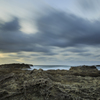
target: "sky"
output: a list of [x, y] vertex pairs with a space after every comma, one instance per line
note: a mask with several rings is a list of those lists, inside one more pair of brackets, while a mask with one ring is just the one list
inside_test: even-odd
[[0, 0], [0, 64], [13, 63], [30, 63], [34, 65], [88, 65], [86, 64], [91, 65], [100, 64], [100, 0]]

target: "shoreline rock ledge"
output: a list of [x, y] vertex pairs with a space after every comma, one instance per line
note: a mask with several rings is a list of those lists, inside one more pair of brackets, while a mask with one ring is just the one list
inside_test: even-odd
[[69, 69], [70, 73], [74, 74], [72, 75], [85, 76], [89, 76], [94, 77], [92, 76], [96, 77], [100, 76], [100, 71], [98, 71], [98, 69], [94, 66], [88, 66], [84, 65], [82, 66], [72, 67]]
[[[73, 68], [75, 67], [71, 67], [70, 70], [49, 70], [45, 71], [41, 69], [37, 70], [38, 69], [28, 70], [24, 70], [20, 69], [17, 65], [17, 69], [16, 67], [11, 68], [9, 64], [9, 67], [5, 68], [0, 67], [0, 100], [100, 100], [100, 77], [99, 73], [100, 73], [95, 67], [91, 66], [91, 67], [86, 66], [78, 67], [80, 66]], [[96, 73], [98, 73], [98, 77], [97, 75], [95, 76]], [[20, 63], [19, 66], [21, 66]], [[91, 73], [93, 74], [90, 74]]]
[[26, 64], [22, 63], [23, 64], [17, 63], [13, 63], [11, 64], [4, 64], [0, 65], [0, 68], [21, 68], [19, 69], [26, 68], [31, 68], [29, 67], [34, 65], [30, 64]]

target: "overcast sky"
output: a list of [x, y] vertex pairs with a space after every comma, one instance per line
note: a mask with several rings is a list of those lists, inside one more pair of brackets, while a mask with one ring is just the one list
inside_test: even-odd
[[100, 64], [100, 0], [0, 0], [0, 64], [9, 63], [30, 63], [34, 65], [55, 64], [60, 64], [73, 65]]

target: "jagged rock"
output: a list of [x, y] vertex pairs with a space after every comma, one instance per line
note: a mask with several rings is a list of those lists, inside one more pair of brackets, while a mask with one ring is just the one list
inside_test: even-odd
[[8, 95], [8, 92], [4, 90], [1, 91], [0, 89], [0, 98], [4, 97], [4, 96]]
[[77, 71], [90, 71], [88, 70], [92, 71], [90, 70], [94, 71], [98, 71], [96, 67], [94, 66], [90, 66], [82, 65], [84, 66], [72, 67], [68, 70]]
[[87, 76], [91, 76], [94, 77], [92, 76], [96, 77], [100, 76], [100, 73], [95, 66], [87, 66], [83, 65], [85, 66], [72, 67], [69, 69], [70, 73], [74, 75]]
[[[69, 70], [51, 70], [45, 71], [41, 69], [37, 70], [35, 69], [31, 71], [24, 71], [18, 70], [16, 70], [20, 72], [15, 73], [16, 68], [12, 70], [11, 69], [10, 68], [9, 73], [7, 72], [0, 74], [0, 100], [99, 100], [100, 98], [100, 76], [96, 77], [92, 77], [92, 75], [86, 73], [89, 71], [99, 71], [93, 67], [85, 67], [87, 66], [83, 67], [72, 68], [68, 71]], [[81, 76], [84, 74], [81, 75], [81, 71], [82, 73], [84, 72], [85, 77]], [[80, 75], [73, 75], [77, 72]], [[1, 68], [0, 70], [1, 72]], [[10, 71], [11, 70], [11, 72]]]

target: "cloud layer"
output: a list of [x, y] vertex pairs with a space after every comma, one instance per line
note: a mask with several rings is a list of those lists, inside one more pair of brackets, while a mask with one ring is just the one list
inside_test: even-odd
[[76, 47], [91, 46], [95, 47], [100, 45], [100, 38], [99, 40], [100, 34], [100, 30], [99, 25], [100, 27], [100, 21], [96, 21], [92, 22], [89, 21], [76, 16], [71, 14], [57, 11], [50, 11], [48, 15], [46, 15], [42, 16], [36, 20], [36, 24], [38, 31], [36, 34], [24, 34], [24, 33], [20, 31], [20, 27], [19, 20], [18, 18], [15, 18], [11, 21], [0, 25], [0, 50], [3, 52], [12, 52], [27, 51], [44, 52], [50, 52], [50, 47], [61, 47], [59, 48]]
[[[0, 52], [3, 53], [14, 53], [18, 54], [17, 58], [20, 57], [22, 57], [22, 54], [21, 56], [17, 53], [24, 52], [28, 52], [26, 53], [32, 52], [37, 54], [31, 54], [28, 56], [31, 56], [30, 58], [34, 56], [37, 56], [36, 60], [42, 59], [42, 61], [48, 59], [48, 60], [53, 59], [59, 61], [61, 57], [62, 58], [66, 60], [71, 59], [77, 58], [78, 60], [87, 56], [92, 58], [91, 59], [93, 60], [92, 57], [98, 58], [99, 52], [98, 53], [97, 50], [99, 51], [100, 45], [100, 38], [99, 40], [100, 34], [100, 20], [93, 20], [93, 21], [83, 18], [80, 17], [74, 14], [62, 11], [60, 11], [49, 6], [48, 8], [46, 7], [47, 9], [45, 10], [47, 12], [41, 12], [38, 17], [32, 17], [35, 16], [31, 14], [31, 17], [28, 16], [28, 18], [25, 17], [25, 19], [18, 16], [12, 16], [10, 20], [9, 21], [5, 21], [1, 19], [3, 21], [1, 22], [0, 23]], [[30, 24], [34, 26], [35, 25], [37, 32], [33, 34], [27, 34], [23, 32], [25, 31], [21, 31], [22, 26], [21, 23], [22, 19], [23, 20], [27, 22], [28, 20]], [[81, 4], [79, 5], [83, 4], [84, 11], [86, 9], [90, 9], [90, 11], [93, 7], [94, 11], [96, 9], [95, 6], [91, 6], [87, 1], [82, 1], [77, 3]], [[90, 3], [94, 4], [93, 1]], [[23, 56], [25, 58], [27, 56]], [[88, 8], [84, 7], [87, 6]], [[29, 27], [26, 25], [25, 25], [25, 26]]]

